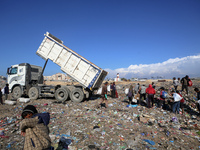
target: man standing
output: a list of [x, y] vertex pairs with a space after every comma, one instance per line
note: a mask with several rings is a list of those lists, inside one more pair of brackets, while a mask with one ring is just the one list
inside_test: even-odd
[[154, 103], [154, 98], [155, 90], [150, 83], [149, 86], [146, 90], [147, 95], [148, 93], [148, 98], [147, 107], [149, 108], [153, 107]]
[[181, 79], [182, 89], [183, 92], [185, 88], [186, 92], [187, 95], [188, 93], [188, 86], [189, 82], [188, 84], [189, 80], [189, 76], [187, 75]]
[[176, 92], [178, 85], [178, 81], [175, 76], [174, 78], [173, 76], [173, 84]]
[[8, 99], [9, 91], [9, 84], [7, 83], [4, 89], [5, 99], [6, 101]]
[[106, 106], [106, 109], [108, 107], [107, 94], [107, 88], [108, 82], [105, 82], [102, 88], [101, 98], [102, 97], [100, 104], [99, 102], [99, 108], [101, 105], [102, 104], [105, 102]]
[[115, 82], [113, 82], [111, 86], [111, 97], [114, 98], [115, 98], [116, 88]]
[[139, 83], [135, 86], [134, 90], [135, 94], [139, 94], [138, 93], [140, 87], [140, 84]]
[[2, 92], [0, 87], [0, 103], [3, 105]]
[[139, 103], [137, 104], [141, 105], [142, 98], [144, 98], [145, 101], [146, 99], [146, 86], [144, 84], [140, 87], [139, 92], [140, 94]]

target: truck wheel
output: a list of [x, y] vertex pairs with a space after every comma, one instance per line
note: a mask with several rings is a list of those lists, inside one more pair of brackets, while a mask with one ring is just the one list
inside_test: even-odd
[[35, 87], [31, 87], [29, 90], [28, 95], [30, 99], [34, 100], [38, 99], [39, 95], [39, 92], [37, 88]]
[[15, 86], [12, 92], [12, 96], [15, 100], [16, 99], [20, 98], [22, 94], [22, 90], [21, 90], [20, 86], [16, 86], [16, 88]]
[[71, 91], [70, 96], [70, 97], [73, 102], [77, 102], [78, 103], [82, 101], [83, 101], [84, 97], [84, 93], [83, 93], [82, 89], [78, 88], [75, 88]]
[[64, 88], [58, 88], [55, 93], [55, 97], [57, 101], [62, 102], [66, 101], [68, 97], [68, 93], [66, 89]]

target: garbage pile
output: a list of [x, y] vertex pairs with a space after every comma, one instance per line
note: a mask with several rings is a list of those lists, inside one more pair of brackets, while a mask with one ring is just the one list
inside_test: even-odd
[[[1, 105], [0, 110], [0, 149], [14, 149], [18, 150], [23, 148], [24, 138], [20, 135], [19, 126], [21, 119], [21, 111], [27, 104], [31, 104], [37, 107], [39, 113], [49, 112], [51, 116], [49, 127], [50, 129], [50, 135], [52, 142], [52, 146], [56, 149], [62, 149], [61, 146], [65, 146], [65, 149], [74, 150], [103, 150], [107, 149], [116, 150], [128, 150], [135, 149], [133, 150], [156, 149], [179, 149], [183, 150], [194, 149], [200, 149], [200, 118], [194, 104], [196, 94], [193, 92], [193, 87], [189, 88], [189, 93], [186, 97], [184, 94], [185, 101], [185, 114], [173, 114], [170, 110], [166, 110], [159, 108], [155, 105], [153, 108], [149, 109], [144, 105], [140, 106], [135, 103], [128, 105], [128, 99], [124, 92], [127, 87], [129, 87], [129, 83], [125, 84], [121, 84], [117, 84], [118, 98], [114, 98], [108, 97], [108, 108], [96, 108], [100, 100], [99, 96], [90, 100], [79, 103], [75, 103], [68, 101], [64, 104], [51, 99], [42, 99], [31, 101], [24, 103], [17, 100], [16, 105]], [[172, 82], [162, 82], [161, 85], [157, 85], [156, 90], [161, 86], [163, 86], [170, 91], [172, 87]], [[194, 86], [199, 87], [197, 82]], [[156, 95], [159, 96], [159, 90]]]

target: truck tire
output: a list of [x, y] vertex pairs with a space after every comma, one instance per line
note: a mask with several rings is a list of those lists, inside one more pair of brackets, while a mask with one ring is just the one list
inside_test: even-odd
[[84, 97], [84, 94], [82, 89], [78, 88], [74, 88], [71, 92], [70, 95], [70, 99], [74, 102], [78, 103], [82, 101], [83, 101]]
[[66, 89], [61, 87], [62, 88], [58, 88], [55, 93], [55, 97], [58, 102], [63, 102], [67, 100], [68, 96], [69, 95], [67, 90]]
[[22, 90], [21, 90], [20, 86], [16, 86], [16, 88], [15, 86], [12, 92], [12, 96], [15, 100], [16, 99], [20, 98], [22, 94]]
[[37, 88], [35, 87], [31, 87], [28, 92], [28, 95], [30, 99], [34, 100], [38, 99], [39, 95], [39, 92]]

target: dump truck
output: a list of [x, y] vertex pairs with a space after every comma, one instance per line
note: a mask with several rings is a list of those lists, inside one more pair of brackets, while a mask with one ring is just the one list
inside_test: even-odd
[[[100, 87], [108, 73], [104, 70], [99, 67], [86, 59], [71, 49], [64, 45], [62, 41], [48, 32], [46, 32], [45, 36], [36, 53], [39, 56], [45, 60], [45, 63], [43, 67], [32, 65], [28, 63], [24, 63], [13, 65], [7, 69], [7, 73], [8, 77], [7, 80], [9, 85], [9, 89], [12, 94], [13, 98], [18, 98], [24, 95], [29, 96], [30, 99], [37, 99], [41, 97], [45, 97], [50, 96], [55, 97], [59, 101], [63, 102], [70, 98], [74, 102], [81, 102], [86, 98], [90, 97], [94, 90], [96, 90]], [[62, 71], [67, 74], [70, 78], [79, 83], [75, 85], [46, 85], [42, 83], [44, 83], [43, 74], [48, 61], [49, 59], [59, 66]]]

